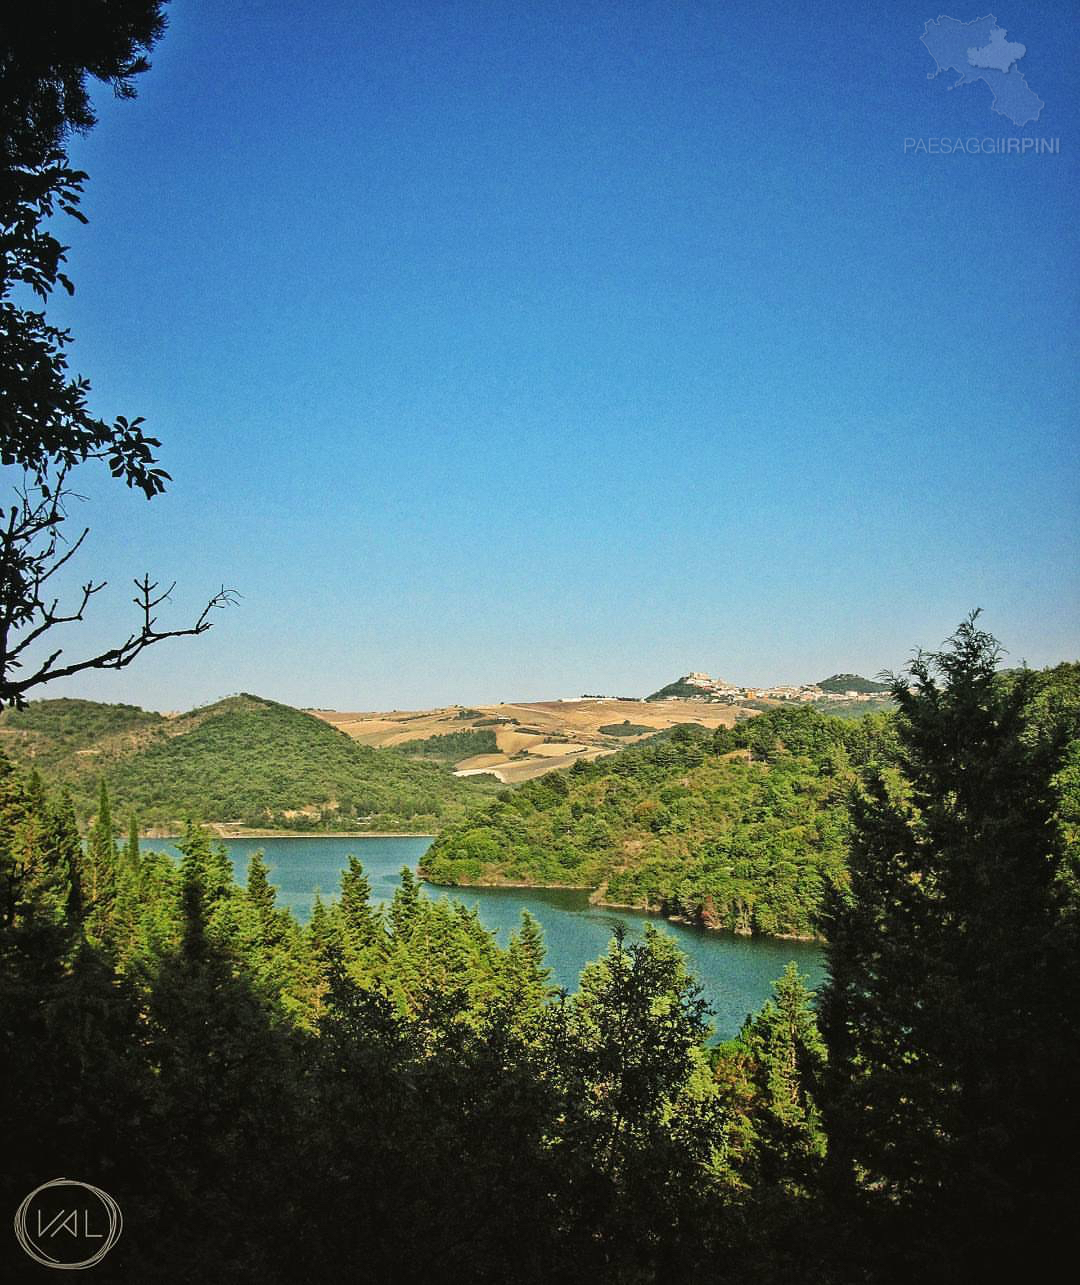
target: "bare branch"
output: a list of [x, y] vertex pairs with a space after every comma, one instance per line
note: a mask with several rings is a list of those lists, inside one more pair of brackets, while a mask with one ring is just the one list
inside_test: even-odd
[[8, 665], [13, 668], [13, 660], [38, 638], [55, 625], [80, 621], [92, 595], [104, 588], [107, 582], [96, 583], [90, 582], [82, 586], [82, 599], [77, 610], [66, 615], [57, 614], [58, 600], [53, 600], [48, 609], [43, 610], [41, 623], [21, 640], [8, 654]]
[[[213, 626], [209, 616], [213, 610], [236, 604], [242, 596], [236, 591], [223, 586], [206, 604], [193, 625], [185, 628], [158, 631], [150, 611], [168, 597], [168, 593], [153, 598], [157, 585], [146, 576], [135, 584], [140, 593], [134, 601], [143, 612], [143, 625], [139, 632], [131, 635], [119, 646], [57, 669], [53, 667], [62, 654], [62, 649], [53, 652], [35, 672], [16, 682], [6, 676], [0, 682], [0, 700], [10, 704], [20, 704], [28, 690], [38, 685], [92, 669], [123, 669], [147, 648], [170, 638], [200, 635]], [[81, 619], [81, 612], [92, 593], [102, 586], [87, 585], [83, 589], [84, 596], [81, 611], [68, 619]], [[8, 658], [8, 669], [18, 668], [18, 661], [12, 661], [13, 652]], [[38, 626], [38, 636], [49, 626]], [[60, 623], [62, 618], [57, 617], [54, 623]]]

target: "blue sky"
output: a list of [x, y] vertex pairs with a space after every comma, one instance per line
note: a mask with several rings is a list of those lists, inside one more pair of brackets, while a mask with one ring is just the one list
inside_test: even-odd
[[[992, 111], [985, 83], [950, 90], [919, 39], [935, 9], [816, 4], [799, 19], [787, 4], [648, 2], [285, 4], [179, 3], [134, 104], [100, 99], [100, 125], [71, 149], [88, 173], [88, 228], [65, 228], [77, 296], [54, 310], [76, 333], [75, 366], [91, 378], [99, 414], [145, 414], [175, 483], [151, 505], [97, 477], [79, 479], [91, 536], [74, 574], [110, 577], [87, 623], [69, 630], [72, 655], [126, 631], [129, 577], [146, 569], [178, 585], [172, 619], [180, 624], [223, 581], [244, 595], [205, 638], [164, 644], [122, 673], [85, 676], [47, 691], [178, 709], [242, 689], [297, 704], [362, 709], [648, 691], [693, 667], [742, 682], [801, 680], [902, 665], [916, 645], [936, 646], [974, 605], [1014, 658], [1039, 666], [1078, 654], [1077, 281], [1077, 23], [1066, 4], [995, 9], [999, 25], [1028, 50], [1019, 67], [1046, 105], [1038, 122], [1019, 129]], [[905, 155], [904, 138], [1060, 137], [1059, 155]]]

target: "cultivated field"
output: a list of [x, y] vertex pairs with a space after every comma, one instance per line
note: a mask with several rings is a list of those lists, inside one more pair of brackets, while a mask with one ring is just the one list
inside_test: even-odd
[[[580, 758], [594, 759], [679, 723], [695, 722], [709, 728], [732, 725], [738, 716], [757, 712], [727, 705], [681, 701], [654, 702], [586, 699], [464, 707], [456, 706], [424, 711], [357, 712], [309, 710], [365, 745], [381, 748], [458, 732], [491, 730], [495, 735], [497, 752], [469, 756], [452, 763], [458, 774], [489, 772], [509, 785], [569, 765]], [[647, 730], [628, 735], [614, 735], [604, 729], [627, 723]]]

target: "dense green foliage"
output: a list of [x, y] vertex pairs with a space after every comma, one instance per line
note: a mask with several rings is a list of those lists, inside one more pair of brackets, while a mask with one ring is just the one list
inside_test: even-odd
[[839, 699], [821, 700], [811, 703], [811, 707], [831, 717], [846, 719], [860, 719], [872, 713], [895, 712], [896, 705], [891, 696], [887, 694], [883, 696], [873, 696], [868, 699]]
[[413, 760], [392, 750], [378, 751], [362, 746], [324, 721], [274, 702], [243, 694], [171, 719], [129, 707], [78, 701], [43, 701], [0, 715], [0, 745], [18, 764], [37, 766], [67, 787], [81, 818], [91, 814], [102, 778], [107, 780], [117, 807], [125, 814], [134, 810], [146, 826], [171, 827], [194, 815], [205, 821], [231, 821], [254, 827], [316, 829], [429, 830], [449, 819], [461, 819], [490, 786], [456, 778], [442, 767]]
[[159, 713], [124, 704], [110, 704], [72, 698], [37, 701], [23, 709], [9, 708], [0, 713], [0, 734], [9, 750], [12, 743], [7, 736], [8, 732], [19, 733], [20, 756], [32, 756], [40, 767], [53, 771], [63, 758], [73, 752], [94, 747], [96, 743], [107, 737], [131, 734], [163, 724], [167, 720]]
[[878, 693], [888, 693], [890, 689], [890, 684], [867, 679], [859, 675], [850, 673], [841, 673], [820, 681], [816, 684], [823, 692], [842, 693], [853, 691], [861, 694]]
[[612, 756], [527, 782], [469, 821], [447, 827], [425, 857], [424, 871], [435, 883], [516, 882], [597, 888], [606, 902], [655, 910], [739, 932], [815, 934], [826, 890], [843, 882], [849, 829], [846, 800], [858, 767], [877, 755], [890, 753], [889, 721], [878, 718], [847, 725], [803, 707], [778, 709], [733, 728], [711, 732], [689, 723]]
[[[687, 727], [607, 761], [618, 780], [708, 788], [712, 772], [735, 772], [723, 789], [749, 792], [744, 825], [785, 808], [811, 781], [849, 782], [849, 877], [829, 885], [830, 971], [819, 1027], [810, 993], [792, 966], [734, 1040], [710, 1050], [701, 996], [671, 940], [653, 931], [632, 945], [616, 932], [606, 955], [586, 968], [575, 996], [552, 991], [539, 927], [527, 915], [506, 949], [464, 907], [427, 900], [408, 869], [390, 905], [374, 906], [361, 864], [350, 859], [334, 902], [319, 902], [306, 929], [280, 908], [259, 855], [239, 888], [224, 849], [189, 825], [180, 864], [117, 839], [115, 802], [103, 788], [84, 844], [69, 800], [0, 761], [0, 1120], [5, 1149], [0, 1198], [9, 1207], [52, 1174], [81, 1174], [107, 1188], [124, 1210], [124, 1236], [98, 1274], [118, 1282], [213, 1280], [289, 1285], [294, 1281], [666, 1282], [901, 1282], [1048, 1278], [1046, 1260], [1070, 1224], [1080, 1116], [1074, 1088], [1080, 1045], [1080, 666], [995, 675], [996, 647], [969, 622], [943, 653], [918, 658], [896, 690], [897, 717], [848, 725], [790, 708], [709, 739]], [[541, 784], [562, 808], [608, 780], [597, 764]], [[26, 1278], [21, 1252], [10, 1238], [0, 1249], [5, 1280]]]
[[498, 753], [498, 748], [495, 733], [489, 729], [471, 730], [439, 734], [400, 743], [394, 747], [398, 752], [410, 755], [436, 758], [445, 762], [454, 762], [473, 756]]
[[644, 725], [631, 723], [628, 719], [621, 723], [607, 724], [599, 727], [599, 732], [608, 736], [621, 737], [637, 736], [655, 731], [655, 729]]
[[[182, 838], [182, 864], [116, 841], [105, 791], [88, 845], [80, 846], [69, 806], [0, 764], [0, 1067], [7, 1088], [0, 1109], [5, 1148], [0, 1197], [9, 1209], [50, 1173], [83, 1173], [105, 1187], [124, 1211], [124, 1235], [99, 1272], [105, 1280], [143, 1282], [432, 1281], [618, 1282], [687, 1280], [720, 1254], [747, 1253], [745, 1223], [754, 1173], [772, 1168], [778, 1195], [790, 1184], [787, 1154], [771, 1159], [777, 1091], [790, 1051], [769, 1012], [746, 1035], [745, 1069], [737, 1040], [720, 1070], [710, 1065], [705, 1008], [674, 944], [652, 930], [632, 945], [616, 934], [606, 955], [586, 968], [575, 997], [552, 992], [539, 928], [527, 914], [505, 950], [461, 905], [426, 900], [408, 869], [389, 907], [373, 905], [363, 868], [351, 858], [335, 902], [319, 903], [306, 930], [279, 908], [261, 856], [251, 858], [246, 887], [236, 886], [225, 851], [195, 825]], [[10, 1236], [0, 1249], [5, 1279], [24, 1279], [26, 1262]], [[787, 1111], [785, 1145], [798, 1151], [802, 1119]], [[804, 995], [795, 1019], [801, 1039], [814, 1022]]]

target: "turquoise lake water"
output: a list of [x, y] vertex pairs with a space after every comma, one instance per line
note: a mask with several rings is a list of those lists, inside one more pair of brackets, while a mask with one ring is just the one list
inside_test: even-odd
[[[794, 959], [813, 987], [824, 978], [823, 953], [816, 944], [761, 938], [747, 938], [689, 927], [639, 912], [589, 906], [586, 893], [566, 890], [447, 888], [425, 885], [426, 896], [447, 897], [478, 908], [481, 920], [504, 946], [518, 923], [521, 909], [526, 907], [543, 926], [554, 983], [573, 992], [583, 965], [606, 951], [614, 925], [624, 923], [629, 939], [640, 935], [647, 922], [673, 937], [684, 951], [713, 1011], [712, 1019], [718, 1039], [734, 1036], [746, 1015], [760, 1007], [788, 962]], [[244, 882], [248, 860], [253, 852], [263, 850], [280, 905], [289, 908], [302, 923], [309, 919], [316, 891], [326, 900], [336, 896], [339, 876], [349, 854], [358, 856], [370, 881], [374, 900], [389, 901], [397, 886], [402, 865], [415, 869], [432, 840], [419, 837], [367, 838], [288, 838], [226, 840], [239, 882]], [[143, 840], [141, 847], [178, 854], [167, 840]]]

